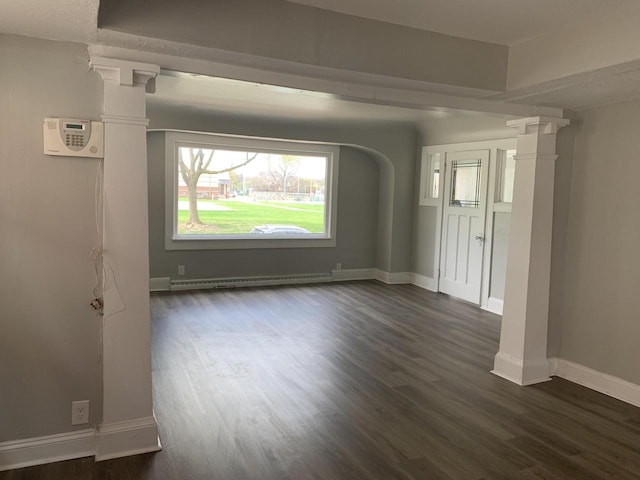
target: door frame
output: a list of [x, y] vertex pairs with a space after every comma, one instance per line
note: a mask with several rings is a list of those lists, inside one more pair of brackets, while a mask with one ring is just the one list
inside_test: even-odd
[[[500, 202], [498, 189], [496, 185], [500, 180], [502, 155], [500, 151], [515, 150], [517, 138], [513, 138], [446, 144], [422, 147], [421, 162], [420, 189], [419, 205], [437, 207], [435, 236], [433, 284], [435, 292], [439, 292], [440, 286], [440, 270], [444, 201], [444, 185], [445, 177], [443, 168], [447, 154], [457, 152], [473, 150], [489, 150], [488, 176], [485, 222], [485, 245], [482, 262], [480, 308], [502, 315], [502, 301], [489, 297], [490, 289], [492, 256], [493, 248], [493, 227], [495, 213], [500, 212], [510, 213], [512, 204]], [[432, 161], [433, 155], [439, 155], [441, 170], [438, 189], [440, 193], [438, 199], [430, 196]]]

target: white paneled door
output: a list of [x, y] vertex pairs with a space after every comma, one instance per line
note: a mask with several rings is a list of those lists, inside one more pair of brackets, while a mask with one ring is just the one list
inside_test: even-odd
[[446, 154], [444, 201], [440, 263], [440, 272], [439, 291], [478, 304], [480, 303], [483, 256], [485, 244], [485, 223], [489, 158], [489, 150], [450, 152]]

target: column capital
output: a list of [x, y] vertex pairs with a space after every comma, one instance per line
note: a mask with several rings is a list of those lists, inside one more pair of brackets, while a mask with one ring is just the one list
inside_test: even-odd
[[90, 57], [91, 68], [100, 74], [103, 80], [108, 80], [116, 83], [121, 86], [133, 86], [144, 85], [147, 93], [155, 93], [155, 78], [160, 72], [160, 67], [157, 65], [127, 61], [119, 59], [95, 56]]
[[561, 118], [539, 116], [537, 117], [528, 117], [507, 121], [507, 127], [517, 128], [518, 135], [522, 135], [538, 133], [543, 134], [551, 134], [555, 135], [560, 128], [569, 125], [570, 120]]

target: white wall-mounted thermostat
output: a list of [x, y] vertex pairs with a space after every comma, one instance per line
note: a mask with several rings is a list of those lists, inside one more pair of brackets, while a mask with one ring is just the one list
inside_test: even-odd
[[43, 126], [44, 132], [44, 154], [51, 155], [83, 157], [104, 158], [103, 135], [103, 123], [86, 120], [59, 118], [45, 118]]

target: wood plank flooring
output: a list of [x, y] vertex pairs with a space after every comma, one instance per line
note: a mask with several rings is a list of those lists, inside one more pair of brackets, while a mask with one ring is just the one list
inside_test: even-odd
[[162, 294], [152, 295], [154, 401], [164, 450], [158, 453], [97, 463], [84, 459], [0, 473], [0, 479], [88, 479], [341, 480], [640, 479], [640, 410], [560, 379], [524, 389], [490, 374], [499, 339], [499, 318], [470, 305], [408, 285], [387, 286], [375, 281], [279, 288], [247, 289]]

